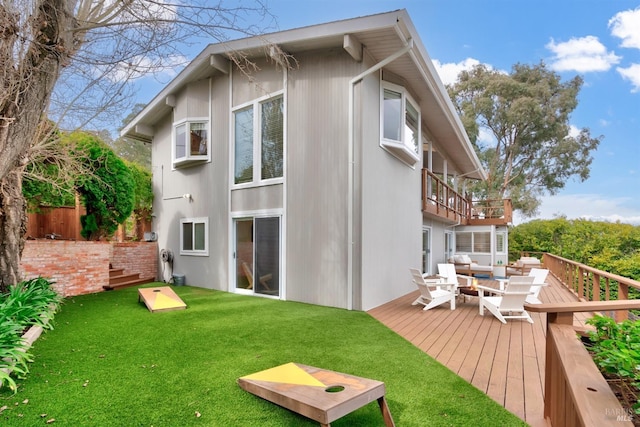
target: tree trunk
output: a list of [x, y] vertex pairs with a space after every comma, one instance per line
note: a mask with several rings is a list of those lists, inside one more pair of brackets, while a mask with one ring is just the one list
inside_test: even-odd
[[[23, 247], [26, 228], [26, 208], [21, 188], [22, 172], [28, 160], [29, 150], [37, 137], [52, 92], [60, 73], [60, 69], [77, 50], [79, 46], [75, 43], [73, 30], [76, 26], [72, 8], [73, 3], [66, 0], [38, 0], [34, 6], [34, 12], [28, 21], [20, 22], [18, 14], [5, 4], [0, 7], [0, 292], [19, 280], [19, 262]], [[29, 34], [33, 37], [25, 41], [23, 34]]]
[[22, 192], [22, 169], [13, 169], [0, 183], [0, 293], [6, 293], [9, 286], [20, 281], [20, 260], [24, 246], [24, 235], [26, 234], [27, 220], [25, 201]]

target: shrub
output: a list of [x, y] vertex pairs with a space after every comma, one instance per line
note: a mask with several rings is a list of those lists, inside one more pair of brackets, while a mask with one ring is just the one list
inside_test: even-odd
[[10, 370], [16, 377], [24, 377], [28, 372], [28, 363], [33, 359], [22, 339], [23, 332], [28, 328], [35, 325], [48, 329], [53, 327], [52, 319], [61, 299], [52, 288], [49, 280], [42, 278], [36, 278], [22, 282], [10, 287], [8, 293], [0, 296], [0, 388], [6, 384], [13, 391], [17, 390], [15, 381], [10, 374]]
[[[620, 323], [609, 317], [596, 315], [586, 322], [597, 329], [591, 333], [589, 337], [592, 343], [591, 351], [593, 359], [602, 372], [611, 374], [622, 379], [627, 379], [636, 388], [640, 383], [640, 321], [626, 320]], [[636, 413], [640, 413], [640, 403], [636, 401], [634, 408]]]

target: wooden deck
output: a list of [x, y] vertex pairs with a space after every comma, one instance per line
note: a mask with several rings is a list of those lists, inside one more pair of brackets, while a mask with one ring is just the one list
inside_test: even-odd
[[[371, 315], [479, 389], [497, 402], [532, 426], [546, 426], [543, 413], [546, 317], [545, 313], [530, 313], [534, 323], [518, 320], [511, 320], [505, 325], [485, 310], [484, 317], [479, 315], [477, 298], [458, 299], [456, 310], [450, 311], [448, 303], [424, 312], [421, 306], [410, 305], [420, 294], [416, 291], [369, 311]], [[547, 281], [549, 286], [543, 288], [540, 297], [542, 303], [574, 302], [578, 299], [549, 274]], [[583, 327], [587, 314], [575, 314], [574, 325]]]

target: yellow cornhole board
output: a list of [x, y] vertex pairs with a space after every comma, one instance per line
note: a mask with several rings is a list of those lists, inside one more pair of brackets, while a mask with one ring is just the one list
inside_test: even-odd
[[143, 301], [147, 307], [151, 312], [167, 311], [185, 309], [187, 306], [175, 292], [168, 285], [163, 287], [144, 288], [138, 289], [139, 301]]
[[386, 426], [391, 427], [395, 426], [385, 399], [385, 387], [383, 382], [354, 376], [295, 363], [289, 363], [239, 378], [237, 383], [242, 389], [271, 402], [319, 422], [321, 426], [328, 426], [334, 421], [377, 399]]

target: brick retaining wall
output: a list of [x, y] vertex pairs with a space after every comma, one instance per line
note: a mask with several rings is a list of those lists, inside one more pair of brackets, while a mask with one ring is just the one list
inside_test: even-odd
[[121, 243], [113, 243], [113, 251], [111, 259], [111, 263], [114, 268], [125, 268], [124, 274], [130, 274], [139, 273], [141, 278], [152, 278], [157, 279], [158, 265], [158, 249], [157, 242], [125, 242]]
[[56, 280], [54, 287], [58, 293], [64, 297], [93, 293], [103, 291], [103, 287], [109, 283], [109, 262], [116, 268], [124, 268], [126, 273], [140, 273], [141, 277], [157, 278], [157, 271], [158, 255], [156, 242], [142, 242], [122, 243], [50, 240], [27, 240], [25, 246], [21, 261], [22, 278], [27, 279], [40, 276]]

